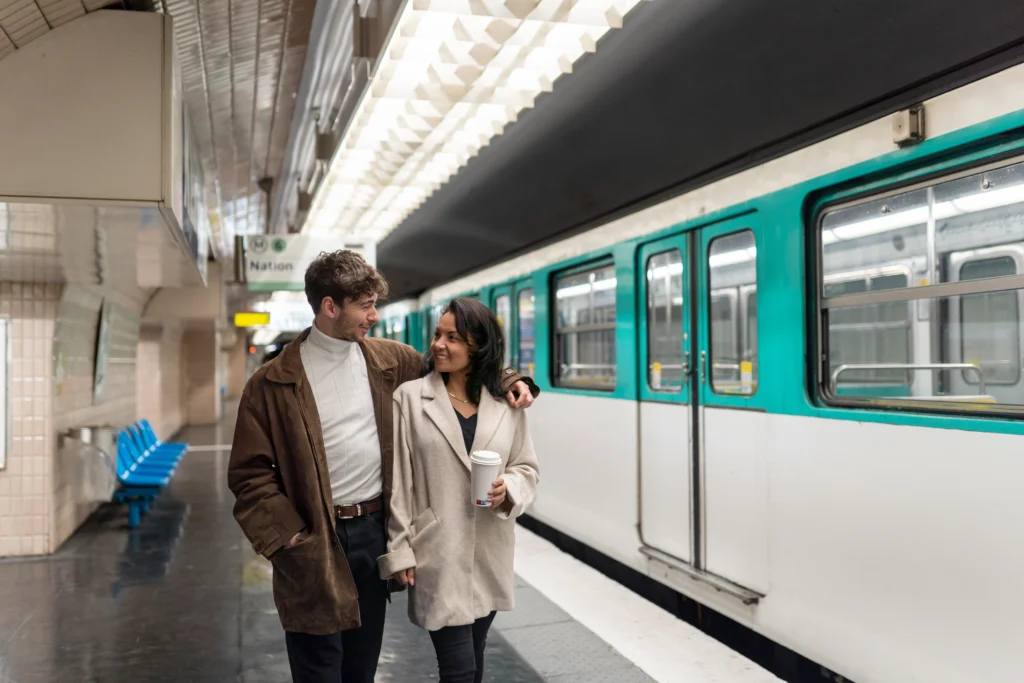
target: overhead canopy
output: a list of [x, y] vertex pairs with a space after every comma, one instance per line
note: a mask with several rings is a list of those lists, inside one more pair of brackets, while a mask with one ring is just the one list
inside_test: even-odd
[[376, 64], [370, 84], [355, 111], [312, 206], [305, 228], [315, 233], [336, 234], [344, 238], [381, 239], [422, 204], [428, 196], [442, 186], [525, 109], [531, 108], [540, 93], [552, 91], [553, 85], [583, 54], [594, 51], [598, 40], [611, 29], [622, 27], [624, 16], [643, 0], [409, 0], [398, 17], [389, 41]]
[[621, 30], [608, 33], [595, 53], [582, 59], [571, 77], [522, 115], [381, 242], [377, 256], [396, 297], [409, 295], [556, 237], [606, 221], [610, 217], [835, 133], [1020, 60], [1024, 23], [1019, 0], [910, 0], [895, 3], [888, 0], [799, 0], [783, 4], [751, 0], [654, 0], [636, 7]]

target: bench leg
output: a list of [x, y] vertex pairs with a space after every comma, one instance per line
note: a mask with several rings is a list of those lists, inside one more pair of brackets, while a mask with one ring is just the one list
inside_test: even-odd
[[135, 501], [128, 502], [129, 524], [129, 528], [135, 528], [140, 524], [141, 518], [141, 511], [139, 503]]

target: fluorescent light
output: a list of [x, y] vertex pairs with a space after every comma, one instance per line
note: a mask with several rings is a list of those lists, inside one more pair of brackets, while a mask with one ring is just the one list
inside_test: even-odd
[[[822, 241], [824, 245], [846, 240], [851, 240], [913, 226], [928, 223], [928, 206], [923, 206], [907, 210], [846, 224], [823, 230]], [[1024, 202], [1024, 183], [1002, 188], [984, 191], [951, 200], [936, 203], [933, 209], [935, 221]]]
[[616, 277], [590, 283], [586, 283], [558, 289], [556, 293], [556, 298], [560, 299], [576, 297], [586, 295], [592, 292], [603, 291], [614, 289], [617, 283]]
[[755, 260], [757, 252], [756, 246], [744, 248], [710, 255], [708, 261], [711, 268], [721, 267], [738, 264]]
[[673, 263], [666, 266], [659, 266], [648, 270], [647, 277], [649, 281], [652, 280], [681, 275], [683, 271], [682, 263]]
[[314, 233], [340, 233], [379, 241], [416, 210], [525, 109], [532, 107], [539, 93], [550, 91], [559, 77], [572, 71], [573, 65], [584, 53], [595, 51], [598, 40], [612, 28], [621, 28], [624, 16], [643, 0], [407, 0], [388, 44], [382, 50], [374, 72], [319, 189], [304, 228]]
[[[756, 246], [712, 254], [708, 257], [709, 266], [714, 268], [743, 263], [755, 260], [757, 252]], [[648, 280], [652, 280], [681, 275], [683, 271], [682, 263], [673, 263], [665, 266], [659, 266], [649, 270], [647, 274]]]

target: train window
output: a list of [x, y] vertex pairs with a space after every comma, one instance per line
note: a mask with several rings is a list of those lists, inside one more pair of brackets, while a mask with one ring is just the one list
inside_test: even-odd
[[713, 391], [722, 394], [753, 395], [757, 385], [757, 310], [755, 297], [757, 280], [755, 236], [752, 231], [746, 230], [716, 238], [709, 244], [708, 261], [710, 294], [709, 305], [709, 316], [711, 380]]
[[535, 358], [534, 313], [535, 302], [533, 289], [518, 290], [517, 301], [518, 343], [518, 357], [515, 363], [520, 373], [532, 377], [535, 371], [534, 366]]
[[508, 367], [512, 365], [511, 321], [511, 296], [507, 294], [503, 294], [495, 297], [495, 314], [502, 329], [502, 334], [504, 342], [504, 366]]
[[616, 328], [616, 282], [614, 265], [609, 264], [595, 269], [558, 278], [555, 284], [556, 311], [555, 346], [557, 357], [554, 379], [559, 386], [583, 388], [613, 389], [616, 384], [615, 332]]
[[648, 363], [648, 382], [651, 389], [657, 391], [679, 393], [684, 386], [686, 365], [684, 361], [683, 313], [683, 266], [681, 253], [677, 248], [651, 256], [647, 264], [646, 272], [648, 296], [647, 307]]
[[402, 318], [395, 318], [387, 321], [385, 329], [385, 335], [387, 338], [395, 341], [404, 342], [405, 320]]
[[[907, 387], [913, 382], [913, 374], [905, 370], [877, 367], [887, 365], [905, 365], [910, 362], [912, 333], [912, 305], [906, 302], [891, 302], [837, 309], [830, 315], [828, 330], [831, 370], [843, 365], [863, 365], [868, 367], [848, 373], [844, 383], [846, 392], [860, 393], [867, 387]], [[896, 268], [873, 273], [826, 278], [825, 289], [828, 295], [851, 294], [908, 287], [910, 279], [910, 270]]]
[[994, 405], [1024, 405], [1021, 350], [1021, 308], [1024, 283], [1024, 165], [1019, 162], [964, 174], [825, 212], [819, 220], [821, 341], [825, 357], [820, 387], [825, 400], [842, 402], [871, 400], [874, 405], [918, 403], [926, 407], [976, 403], [975, 411]]
[[442, 315], [447, 306], [446, 304], [438, 304], [429, 308], [429, 324], [428, 337], [433, 337], [435, 331]]
[[[1012, 291], [999, 291], [977, 294], [964, 295], [960, 299], [961, 350], [962, 356], [969, 363], [981, 365], [990, 383], [1015, 384], [1020, 380], [1020, 336], [1019, 293]], [[998, 256], [967, 261], [960, 267], [960, 280], [971, 280], [1017, 274], [1017, 264], [1011, 256]], [[965, 382], [976, 383], [977, 379], [965, 370], [963, 376]]]

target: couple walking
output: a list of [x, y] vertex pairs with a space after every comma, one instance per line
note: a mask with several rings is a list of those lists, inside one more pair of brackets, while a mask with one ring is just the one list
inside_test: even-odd
[[[408, 345], [366, 336], [378, 319], [376, 305], [388, 292], [383, 276], [351, 250], [321, 254], [307, 269], [304, 289], [315, 314], [315, 324], [251, 377], [241, 399], [227, 479], [236, 499], [234, 515], [253, 548], [272, 562], [274, 598], [284, 630], [292, 677], [296, 683], [371, 683], [375, 677], [390, 591], [409, 589], [409, 619], [429, 632], [436, 651], [441, 683], [481, 682], [486, 634], [496, 611], [513, 609], [514, 520], [531, 503], [538, 480], [538, 465], [523, 411], [538, 392], [532, 381], [504, 368], [503, 332], [491, 311], [476, 300], [456, 299], [448, 305], [434, 333], [426, 361]], [[500, 454], [503, 466], [488, 495], [489, 507], [476, 507], [470, 500], [470, 453], [484, 449]]]

